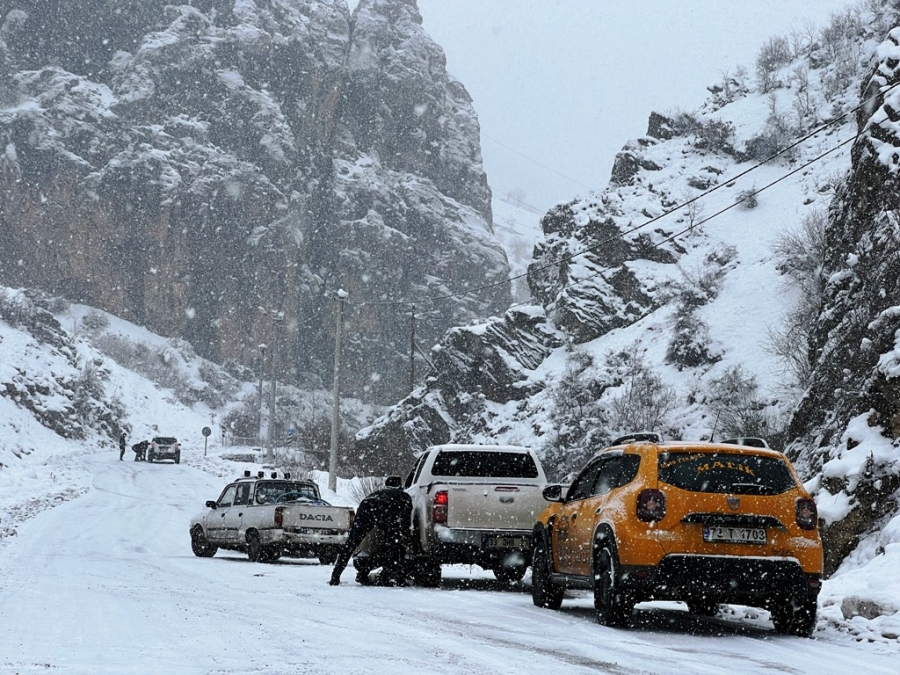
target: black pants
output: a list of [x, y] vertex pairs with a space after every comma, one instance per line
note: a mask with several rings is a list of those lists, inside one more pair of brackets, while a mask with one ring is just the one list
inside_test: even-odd
[[[379, 538], [382, 542], [377, 548], [366, 555], [367, 560], [362, 561], [358, 569], [359, 573], [365, 575], [378, 567], [383, 567], [383, 576], [395, 578], [398, 582], [403, 578], [406, 553], [406, 547], [395, 541], [387, 541], [391, 535], [376, 532], [372, 534], [382, 534]], [[378, 528], [375, 518], [371, 516], [369, 510], [359, 513], [349, 533], [347, 540], [338, 553], [331, 578], [339, 578], [349, 562], [353, 554], [369, 533]]]

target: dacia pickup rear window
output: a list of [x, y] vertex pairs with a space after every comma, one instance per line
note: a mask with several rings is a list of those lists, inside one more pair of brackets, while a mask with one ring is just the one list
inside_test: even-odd
[[794, 479], [784, 461], [777, 457], [742, 454], [720, 453], [660, 453], [658, 460], [658, 480], [682, 489], [695, 492], [752, 495], [772, 495], [781, 494], [795, 487]]
[[431, 472], [434, 476], [477, 477], [496, 478], [537, 478], [539, 474], [538, 469], [531, 454], [523, 453], [480, 451], [445, 451], [440, 451], [433, 464]]
[[257, 504], [283, 503], [293, 501], [315, 501], [319, 499], [319, 495], [315, 486], [309, 483], [280, 481], [269, 482], [264, 480], [257, 483], [255, 494], [255, 500]]

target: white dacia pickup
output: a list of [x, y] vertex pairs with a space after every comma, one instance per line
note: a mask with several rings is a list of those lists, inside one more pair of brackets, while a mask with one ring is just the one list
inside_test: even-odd
[[282, 556], [318, 558], [321, 564], [332, 564], [341, 546], [346, 542], [355, 514], [353, 508], [331, 505], [321, 498], [317, 485], [311, 481], [291, 479], [289, 473], [280, 478], [273, 472], [268, 477], [261, 471], [252, 477], [250, 471], [245, 471], [243, 476], [225, 487], [218, 499], [205, 502], [207, 509], [194, 517], [189, 527], [193, 554], [202, 557], [213, 557], [219, 548], [245, 552], [251, 561], [274, 562]]
[[413, 574], [416, 584], [434, 586], [440, 583], [441, 565], [457, 563], [476, 564], [493, 571], [499, 581], [520, 581], [531, 562], [533, 528], [538, 517], [547, 505], [541, 493], [546, 484], [545, 474], [538, 459], [530, 449], [516, 446], [490, 446], [447, 444], [429, 447], [419, 458], [405, 485], [413, 500], [411, 554], [414, 559]]

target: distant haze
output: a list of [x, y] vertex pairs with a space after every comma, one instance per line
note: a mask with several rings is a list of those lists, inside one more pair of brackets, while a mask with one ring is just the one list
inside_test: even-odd
[[766, 39], [811, 24], [820, 26], [849, 3], [841, 0], [683, 0], [418, 0], [425, 30], [446, 50], [449, 72], [461, 80], [473, 98], [482, 128], [482, 149], [489, 183], [496, 194], [519, 189], [526, 202], [541, 210], [607, 184], [614, 156], [626, 141], [644, 134], [650, 111], [693, 110], [705, 100], [706, 87], [721, 79], [722, 73], [743, 64], [751, 74], [758, 49]]

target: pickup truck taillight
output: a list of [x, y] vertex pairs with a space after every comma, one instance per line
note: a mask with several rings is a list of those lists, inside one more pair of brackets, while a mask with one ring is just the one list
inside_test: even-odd
[[277, 506], [274, 510], [274, 523], [276, 528], [283, 528], [283, 510], [284, 510], [282, 506]]
[[433, 501], [432, 512], [432, 519], [434, 523], [447, 523], [449, 496], [448, 491], [443, 490], [435, 493]]
[[351, 509], [349, 512], [349, 520], [348, 529], [352, 528], [355, 521], [355, 511]]

